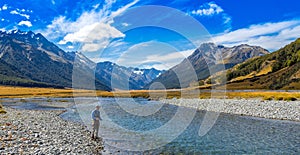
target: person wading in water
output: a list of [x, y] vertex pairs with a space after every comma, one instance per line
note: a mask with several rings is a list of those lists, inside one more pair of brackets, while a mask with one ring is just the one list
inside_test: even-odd
[[95, 109], [95, 110], [92, 111], [92, 115], [93, 123], [92, 125], [93, 129], [91, 138], [93, 139], [97, 139], [98, 137], [99, 128], [100, 124], [100, 120], [102, 120], [100, 114], [100, 110], [99, 112], [100, 107], [98, 104]]

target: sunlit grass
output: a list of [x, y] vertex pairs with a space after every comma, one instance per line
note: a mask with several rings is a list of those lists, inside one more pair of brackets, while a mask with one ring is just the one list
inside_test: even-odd
[[1, 104], [0, 105], [0, 114], [5, 114], [6, 112]]
[[44, 88], [38, 88], [18, 87], [14, 87], [4, 86], [0, 86], [0, 98], [20, 98], [39, 97], [65, 97], [82, 96], [89, 96], [93, 95], [93, 91], [86, 90], [82, 90], [64, 89]]
[[164, 91], [160, 90], [143, 90], [121, 91], [117, 91], [111, 92], [103, 91], [83, 90], [65, 89], [43, 88], [32, 88], [16, 87], [0, 86], [0, 98], [18, 98], [41, 97], [47, 97], [51, 98], [62, 97], [60, 98], [69, 97], [92, 97], [96, 96], [101, 97], [130, 97], [137, 98], [139, 97], [144, 98], [157, 99], [166, 98], [170, 99], [175, 98], [199, 98], [203, 99], [212, 98], [216, 98], [225, 99], [223, 98], [232, 99], [239, 99], [243, 98], [248, 99], [276, 100], [281, 100], [292, 101], [300, 99], [300, 92], [267, 92], [258, 90], [254, 92], [220, 92], [216, 93], [204, 92], [200, 89], [200, 93], [192, 89], [188, 89], [180, 91], [181, 90], [168, 90]]
[[253, 98], [257, 98], [265, 100], [280, 100], [293, 101], [297, 99], [300, 99], [300, 93], [298, 92], [268, 92], [259, 91], [255, 92], [227, 92], [226, 94], [228, 98], [244, 98], [248, 99]]
[[255, 74], [255, 72], [253, 72], [249, 74], [244, 76], [240, 76], [229, 81], [231, 82], [238, 81], [246, 79], [253, 78]]

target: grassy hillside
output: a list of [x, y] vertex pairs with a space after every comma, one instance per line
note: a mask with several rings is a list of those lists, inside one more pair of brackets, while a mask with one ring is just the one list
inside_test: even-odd
[[268, 54], [269, 52], [261, 47], [255, 46], [251, 46], [244, 44], [237, 46], [231, 47], [219, 46], [212, 43], [204, 43], [197, 49], [186, 59], [185, 59], [180, 63], [162, 74], [156, 79], [154, 80], [144, 88], [149, 88], [151, 84], [155, 82], [159, 82], [163, 84], [167, 89], [172, 89], [185, 88], [194, 85], [195, 81], [207, 79], [210, 75], [218, 71], [230, 68], [239, 63], [243, 62], [248, 59], [258, 56]]
[[254, 58], [247, 61], [243, 63], [236, 65], [233, 69], [228, 70], [227, 75], [228, 85], [227, 83], [228, 88], [233, 89], [300, 89], [300, 39], [299, 39], [286, 46], [270, 54], [259, 57]]

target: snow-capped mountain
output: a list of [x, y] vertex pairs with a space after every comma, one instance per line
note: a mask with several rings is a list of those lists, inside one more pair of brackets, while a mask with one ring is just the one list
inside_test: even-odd
[[149, 69], [141, 69], [137, 68], [120, 66], [114, 63], [107, 61], [105, 62], [101, 62], [97, 64], [95, 72], [101, 78], [105, 80], [105, 84], [110, 86], [114, 89], [120, 89], [124, 90], [131, 89], [142, 89], [145, 85], [149, 83], [160, 75], [163, 71], [158, 70], [153, 68]]
[[[54, 87], [72, 87], [72, 79], [73, 67], [76, 66], [76, 71], [82, 75], [82, 81], [88, 81], [94, 73], [85, 63], [74, 62], [74, 55], [67, 53], [51, 42], [46, 39], [42, 34], [38, 33], [36, 34], [31, 31], [25, 32], [18, 30], [12, 30], [14, 31], [0, 32], [0, 65], [3, 67], [0, 71], [0, 78], [1, 76], [0, 84], [8, 85], [31, 86]], [[103, 84], [100, 80], [96, 79], [95, 84], [97, 89], [106, 90], [110, 90], [110, 88]], [[91, 88], [87, 85], [83, 85], [79, 88]]]
[[81, 76], [83, 84], [80, 85], [80, 88], [94, 88], [84, 84], [85, 81], [91, 81], [95, 78], [96, 89], [109, 90], [112, 83], [111, 79], [115, 81], [114, 88], [119, 89], [124, 89], [126, 85], [128, 85], [127, 89], [140, 89], [147, 84], [160, 75], [163, 72], [153, 68], [151, 69], [141, 69], [129, 67], [130, 68], [125, 67], [109, 62], [104, 62], [96, 64], [80, 52], [66, 52], [64, 51], [54, 44], [46, 39], [42, 34], [38, 33], [36, 35], [33, 31], [26, 32], [18, 30], [11, 30], [13, 31], [0, 32], [0, 78], [1, 76], [0, 84], [9, 85], [34, 86], [49, 87], [72, 87], [72, 75], [76, 69], [76, 74]]
[[[189, 68], [189, 65], [191, 65], [193, 69], [193, 73], [197, 74], [197, 80], [199, 81], [208, 78], [210, 75], [210, 69], [216, 71], [222, 69], [220, 66], [224, 66], [223, 68], [226, 69], [231, 68], [235, 65], [245, 61], [246, 60], [257, 56], [261, 56], [270, 53], [264, 48], [257, 46], [252, 46], [244, 44], [237, 46], [231, 47], [227, 47], [220, 45], [216, 45], [213, 43], [204, 43], [197, 49], [188, 58], [183, 60], [182, 62], [165, 72], [145, 87], [147, 88], [154, 82], [158, 82], [163, 83], [165, 87], [170, 89], [173, 88], [180, 88], [189, 87], [190, 85], [195, 79], [188, 75], [186, 68]], [[178, 75], [183, 75], [184, 78], [179, 82]]]

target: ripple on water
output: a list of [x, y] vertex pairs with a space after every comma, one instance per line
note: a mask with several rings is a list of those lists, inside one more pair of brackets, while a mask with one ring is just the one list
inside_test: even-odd
[[[294, 154], [300, 151], [300, 123], [290, 121], [274, 120], [245, 116], [226, 114], [221, 113], [218, 119], [211, 130], [207, 134], [202, 137], [198, 136], [198, 131], [206, 111], [197, 111], [197, 112], [193, 120], [184, 132], [174, 140], [166, 145], [153, 150], [144, 151], [143, 153], [153, 153], [157, 154], [161, 153], [170, 154], [176, 153], [191, 154], [267, 154]], [[129, 130], [140, 131], [140, 132], [153, 130], [168, 122], [174, 115], [178, 108], [177, 106], [165, 104], [157, 113], [147, 116], [136, 116], [128, 113], [120, 108], [114, 99], [104, 99], [99, 99], [103, 109], [111, 121]], [[110, 152], [111, 153], [137, 153], [115, 148], [119, 146], [123, 146], [129, 144], [138, 146], [148, 140], [146, 139], [130, 139], [124, 135], [129, 135], [110, 126], [104, 126], [104, 122], [100, 128], [102, 136], [105, 137], [106, 144], [113, 144], [114, 146], [105, 145], [106, 153]], [[84, 120], [89, 120], [90, 114], [88, 113], [79, 116], [74, 110], [64, 113], [74, 120], [84, 117], [88, 117]], [[155, 140], [160, 141], [158, 136], [151, 139], [154, 145], [156, 144]], [[94, 104], [90, 105], [84, 105], [92, 108]], [[143, 104], [147, 103], [147, 101], [143, 99]], [[148, 104], [154, 104], [149, 102], [148, 102]]]

